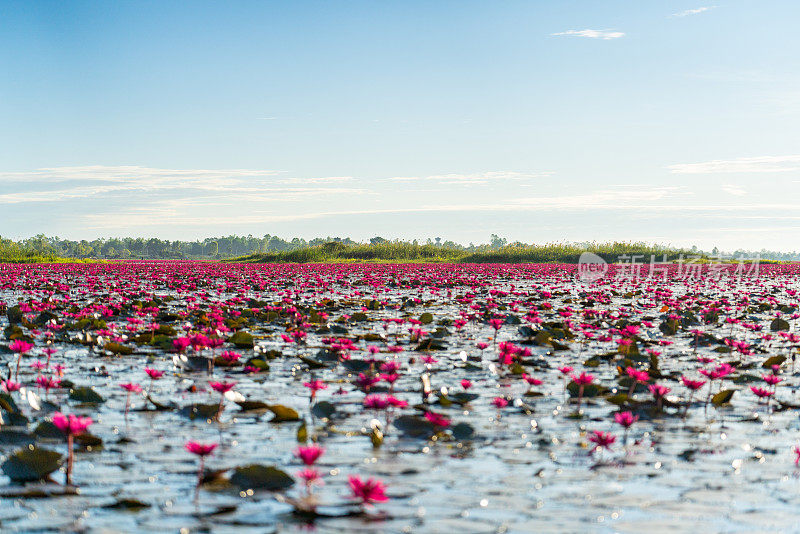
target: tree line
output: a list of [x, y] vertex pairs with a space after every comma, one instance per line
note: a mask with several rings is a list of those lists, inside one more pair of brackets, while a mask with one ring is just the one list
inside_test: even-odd
[[[374, 237], [367, 243], [360, 243], [348, 237], [320, 237], [308, 240], [296, 237], [289, 240], [268, 234], [260, 237], [251, 235], [243, 236], [231, 235], [191, 241], [125, 237], [105, 238], [90, 240], [72, 240], [46, 236], [41, 234], [30, 238], [16, 241], [0, 237], [0, 251], [10, 251], [16, 254], [81, 259], [224, 259], [256, 254], [283, 253], [321, 246], [327, 243], [337, 243], [345, 246], [386, 244], [390, 242], [417, 245], [428, 245], [466, 252], [481, 252], [531, 246], [518, 241], [511, 242], [495, 234], [491, 235], [488, 243], [464, 245], [438, 237], [421, 241], [390, 241], [381, 237]], [[783, 252], [763, 250], [757, 252], [738, 250], [734, 255], [741, 256], [758, 254], [761, 259], [780, 261], [800, 261], [800, 252]], [[716, 248], [712, 251], [704, 251], [692, 246], [687, 252], [716, 256], [719, 252]], [[572, 246], [591, 248], [594, 243], [573, 243]], [[663, 246], [663, 250], [678, 250], [673, 247]], [[645, 245], [649, 251], [653, 245]]]

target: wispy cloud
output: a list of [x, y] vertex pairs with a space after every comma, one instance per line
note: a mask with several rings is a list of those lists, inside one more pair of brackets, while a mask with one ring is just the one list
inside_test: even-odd
[[356, 194], [364, 191], [356, 188], [338, 188], [337, 184], [354, 181], [352, 176], [312, 177], [282, 177], [282, 172], [272, 170], [234, 169], [211, 170], [207, 169], [166, 169], [138, 166], [79, 166], [46, 168], [23, 172], [0, 172], [0, 184], [16, 184], [16, 190], [0, 194], [0, 204], [16, 204], [28, 202], [56, 202], [76, 199], [135, 193], [140, 195], [173, 193], [196, 197], [211, 194], [220, 199], [246, 195], [250, 198], [255, 198], [266, 193], [284, 199], [341, 193]]
[[481, 173], [454, 173], [424, 176], [401, 176], [389, 178], [388, 181], [397, 182], [426, 181], [434, 181], [443, 184], [467, 184], [471, 185], [478, 184], [484, 184], [507, 180], [524, 180], [549, 177], [555, 173], [551, 171], [533, 172], [499, 171], [490, 171]]
[[689, 9], [679, 12], [671, 14], [671, 17], [683, 17], [695, 15], [714, 9], [719, 6], [704, 6], [696, 8], [693, 9]]
[[745, 196], [748, 192], [740, 186], [729, 184], [722, 186], [722, 190], [726, 193], [736, 196]]
[[553, 36], [571, 36], [588, 38], [606, 40], [616, 39], [625, 36], [624, 32], [609, 30], [601, 30], [586, 29], [582, 30], [569, 30], [550, 34]]
[[661, 217], [666, 213], [689, 214], [694, 217], [730, 217], [732, 212], [745, 217], [748, 212], [760, 213], [766, 210], [791, 212], [796, 206], [790, 202], [765, 204], [753, 202], [734, 204], [722, 202], [690, 204], [685, 201], [692, 194], [686, 187], [635, 187], [631, 188], [611, 188], [574, 194], [528, 197], [499, 202], [434, 203], [419, 205], [400, 205], [389, 207], [358, 207], [332, 210], [322, 209], [279, 213], [268, 209], [250, 209], [246, 211], [198, 213], [196, 208], [202, 208], [195, 202], [186, 205], [183, 200], [159, 201], [153, 205], [133, 207], [113, 213], [95, 213], [83, 215], [87, 227], [106, 231], [115, 231], [141, 227], [145, 228], [166, 225], [173, 227], [201, 227], [206, 226], [247, 227], [259, 224], [295, 222], [353, 216], [383, 216], [391, 214], [477, 212], [557, 213], [566, 212], [592, 212], [601, 216], [610, 212], [624, 213], [648, 220]]
[[769, 173], [795, 171], [800, 170], [800, 155], [787, 155], [781, 156], [746, 157], [729, 160], [714, 160], [706, 162], [671, 165], [667, 167], [672, 173], [681, 174], [740, 173]]

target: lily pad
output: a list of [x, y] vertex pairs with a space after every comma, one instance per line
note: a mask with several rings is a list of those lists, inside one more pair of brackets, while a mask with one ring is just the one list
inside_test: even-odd
[[232, 336], [228, 340], [228, 342], [233, 344], [239, 348], [250, 348], [254, 347], [254, 338], [252, 334], [242, 331], [238, 331]]
[[283, 471], [273, 466], [267, 466], [259, 464], [252, 464], [245, 466], [237, 467], [230, 479], [231, 483], [243, 489], [260, 489], [272, 491], [284, 490], [294, 485], [294, 479]]
[[91, 387], [77, 387], [70, 390], [69, 399], [84, 403], [102, 403], [106, 400]]
[[137, 511], [142, 509], [151, 507], [151, 505], [137, 499], [131, 498], [122, 498], [112, 503], [104, 506], [103, 508], [110, 509], [119, 509], [126, 510]]
[[393, 425], [403, 434], [410, 437], [431, 437], [435, 432], [435, 427], [431, 422], [424, 418], [411, 415], [403, 415], [394, 420]]
[[267, 409], [273, 412], [274, 416], [270, 421], [274, 423], [294, 421], [300, 420], [298, 412], [293, 408], [282, 405], [268, 405]]
[[711, 402], [716, 406], [721, 406], [729, 403], [732, 397], [736, 390], [730, 389], [726, 389], [728, 390], [723, 390], [717, 393], [712, 397]]
[[316, 417], [321, 418], [326, 418], [330, 419], [335, 414], [336, 410], [335, 406], [331, 403], [327, 401], [320, 401], [313, 405], [311, 409], [311, 413]]
[[118, 343], [113, 342], [109, 342], [104, 345], [104, 349], [114, 354], [121, 355], [129, 355], [134, 352], [134, 348]]
[[242, 411], [265, 411], [270, 409], [270, 405], [261, 401], [256, 401], [246, 400], [244, 401], [240, 401], [236, 403]]
[[468, 423], [462, 422], [455, 425], [451, 428], [452, 434], [453, 437], [458, 440], [464, 440], [472, 438], [475, 432], [474, 427]]
[[784, 356], [772, 356], [763, 362], [762, 367], [765, 368], [770, 368], [774, 365], [780, 365], [788, 359]]
[[62, 462], [62, 454], [47, 449], [37, 448], [32, 446], [14, 452], [2, 465], [2, 469], [6, 476], [16, 482], [28, 482], [46, 479], [48, 476], [59, 468]]
[[189, 418], [190, 420], [201, 419], [210, 419], [216, 416], [219, 411], [219, 404], [192, 404], [182, 408], [179, 413], [184, 416]]
[[770, 326], [770, 330], [774, 332], [779, 331], [788, 331], [790, 328], [790, 324], [785, 320], [781, 318], [776, 318], [771, 322]]

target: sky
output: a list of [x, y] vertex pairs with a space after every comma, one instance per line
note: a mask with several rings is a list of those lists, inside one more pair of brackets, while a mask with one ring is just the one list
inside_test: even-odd
[[348, 236], [361, 241], [373, 237], [486, 243], [492, 233], [521, 242], [642, 241], [710, 249], [800, 250], [800, 32], [800, 1], [727, 0], [714, 3], [675, 1], [414, 1], [58, 2], [4, 0], [0, 12], [0, 236], [20, 239], [41, 233], [75, 240], [128, 235], [190, 240], [215, 235]]

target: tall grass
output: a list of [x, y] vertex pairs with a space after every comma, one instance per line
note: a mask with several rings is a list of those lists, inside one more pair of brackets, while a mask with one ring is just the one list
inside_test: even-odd
[[0, 239], [0, 262], [9, 263], [38, 263], [55, 262], [61, 259], [53, 253], [44, 253], [6, 239]]
[[609, 262], [621, 261], [624, 256], [638, 255], [637, 262], [649, 262], [652, 255], [660, 262], [666, 254], [667, 260], [676, 259], [681, 253], [685, 256], [691, 255], [691, 251], [656, 245], [630, 242], [592, 243], [587, 246], [559, 243], [540, 245], [510, 245], [497, 249], [483, 248], [476, 251], [470, 251], [427, 244], [419, 245], [407, 242], [396, 241], [376, 244], [345, 245], [341, 243], [331, 243], [292, 251], [257, 254], [225, 260], [235, 262], [275, 263], [352, 262], [442, 262], [465, 263], [577, 263], [583, 252], [592, 252]]

